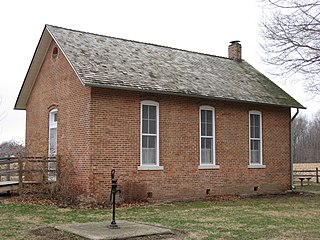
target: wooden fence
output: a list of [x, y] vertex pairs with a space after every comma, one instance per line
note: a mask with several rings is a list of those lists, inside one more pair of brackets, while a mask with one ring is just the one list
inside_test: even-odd
[[306, 179], [311, 178], [308, 180], [315, 180], [317, 184], [318, 182], [319, 184], [319, 170], [317, 166], [315, 169], [311, 170], [295, 170], [293, 171], [294, 177], [294, 179], [298, 180], [299, 179], [302, 181], [301, 179], [304, 178]]
[[2, 157], [0, 160], [0, 192], [6, 192], [4, 191], [14, 190], [18, 189], [20, 191], [25, 184], [43, 183], [47, 184], [48, 183], [55, 182], [57, 178], [57, 161], [56, 157]]

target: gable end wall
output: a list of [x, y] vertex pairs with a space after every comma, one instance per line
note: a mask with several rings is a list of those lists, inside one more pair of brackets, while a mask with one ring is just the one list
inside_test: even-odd
[[89, 142], [90, 128], [90, 99], [91, 89], [83, 86], [61, 51], [59, 49], [57, 58], [53, 60], [52, 55], [53, 49], [58, 46], [52, 41], [42, 65], [27, 103], [26, 114], [26, 151], [29, 156], [48, 156], [48, 135], [49, 113], [51, 109], [58, 108], [58, 124], [57, 128], [58, 140], [58, 147], [57, 152], [60, 157], [61, 174], [62, 176], [61, 184], [65, 184], [70, 195], [75, 194], [83, 194], [88, 195], [91, 175], [90, 162], [90, 146]]

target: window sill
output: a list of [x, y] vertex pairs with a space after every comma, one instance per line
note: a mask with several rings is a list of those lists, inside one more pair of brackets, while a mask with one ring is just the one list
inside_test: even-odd
[[248, 168], [251, 169], [265, 169], [266, 167], [266, 165], [248, 165]]
[[160, 171], [164, 170], [164, 167], [162, 166], [138, 166], [138, 170], [141, 171]]
[[221, 167], [218, 165], [199, 165], [198, 168], [199, 170], [212, 169], [218, 169]]

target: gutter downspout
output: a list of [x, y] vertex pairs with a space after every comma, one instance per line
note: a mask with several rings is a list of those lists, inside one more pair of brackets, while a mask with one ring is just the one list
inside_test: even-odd
[[295, 187], [294, 186], [293, 167], [293, 154], [294, 156], [293, 147], [293, 136], [292, 123], [295, 118], [296, 118], [299, 113], [299, 108], [297, 108], [297, 110], [293, 117], [291, 118], [290, 125], [290, 147], [291, 151], [290, 168], [290, 174], [291, 180], [290, 178], [291, 187], [291, 191], [294, 191]]

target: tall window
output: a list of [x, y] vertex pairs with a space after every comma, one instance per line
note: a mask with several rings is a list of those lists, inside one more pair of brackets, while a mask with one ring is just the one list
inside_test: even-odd
[[50, 111], [49, 116], [49, 151], [48, 149], [49, 156], [55, 156], [57, 152], [57, 111], [58, 113], [57, 109], [54, 109]]
[[214, 108], [213, 108], [209, 106], [203, 106], [201, 107], [200, 108], [200, 146], [201, 150], [200, 157], [200, 165], [214, 165], [215, 163], [215, 135], [214, 114]]
[[149, 101], [142, 101], [141, 104], [141, 166], [159, 166], [159, 105], [157, 102]]
[[261, 112], [255, 111], [250, 111], [249, 115], [250, 117], [249, 121], [250, 129], [250, 165], [262, 165], [262, 121]]
[[[56, 109], [54, 109], [49, 112], [49, 135], [48, 150], [48, 154], [49, 158], [56, 157], [57, 153], [57, 116], [58, 110]], [[56, 181], [56, 173], [53, 171], [56, 171], [56, 162], [50, 162], [49, 160], [48, 165], [48, 180], [51, 181]]]

